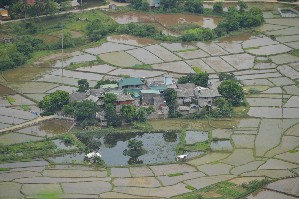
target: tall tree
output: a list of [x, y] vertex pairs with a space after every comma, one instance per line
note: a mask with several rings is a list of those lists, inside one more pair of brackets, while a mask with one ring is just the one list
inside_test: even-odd
[[79, 80], [78, 81], [78, 85], [79, 89], [78, 87], [78, 92], [84, 92], [89, 89], [89, 84], [87, 80], [85, 79], [81, 79]]
[[170, 116], [175, 116], [176, 103], [177, 93], [174, 89], [171, 89], [169, 88], [165, 90], [164, 94], [164, 98], [168, 107], [169, 107], [169, 112]]
[[237, 82], [230, 80], [224, 80], [220, 85], [218, 88], [219, 93], [228, 101], [233, 105], [236, 106], [240, 105], [244, 98], [244, 93], [242, 88]]

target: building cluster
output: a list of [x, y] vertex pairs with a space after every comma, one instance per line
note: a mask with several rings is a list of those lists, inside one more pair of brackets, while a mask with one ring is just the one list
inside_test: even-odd
[[[118, 84], [109, 84], [101, 85], [99, 89], [91, 89], [84, 93], [75, 92], [70, 95], [70, 102], [86, 100], [90, 100], [96, 103], [100, 106], [104, 108], [104, 97], [107, 93], [111, 93], [115, 94], [117, 98], [115, 103], [116, 111], [119, 113], [123, 105], [126, 104], [133, 105], [137, 107], [153, 107], [155, 111], [148, 117], [152, 119], [167, 118], [169, 109], [164, 98], [164, 93], [166, 89], [171, 88], [175, 90], [177, 94], [176, 102], [174, 105], [176, 110], [185, 116], [194, 113], [199, 112], [204, 107], [212, 108], [214, 99], [221, 96], [218, 92], [219, 91], [210, 84], [208, 88], [197, 86], [193, 83], [180, 84], [176, 84], [172, 77], [166, 76], [161, 80], [157, 81], [155, 80], [147, 80], [139, 78], [124, 78], [118, 81]], [[105, 112], [97, 114], [101, 120], [106, 120], [104, 119]]]

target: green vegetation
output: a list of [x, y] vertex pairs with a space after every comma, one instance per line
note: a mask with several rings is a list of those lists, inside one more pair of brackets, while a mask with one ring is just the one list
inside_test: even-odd
[[128, 148], [131, 150], [137, 151], [142, 149], [143, 145], [142, 141], [134, 139], [130, 140], [129, 140], [128, 144]]
[[214, 105], [216, 105], [215, 109], [214, 107], [213, 109], [210, 114], [212, 115], [210, 116], [217, 118], [221, 118], [232, 117], [233, 113], [233, 109], [231, 103], [232, 102], [230, 102], [224, 98], [223, 99], [222, 97], [215, 100]]
[[69, 134], [65, 134], [62, 138], [62, 140], [63, 140], [65, 144], [75, 144], [75, 140], [72, 134], [68, 133]]
[[145, 122], [147, 114], [150, 114], [152, 110], [152, 108], [136, 108], [136, 106], [132, 105], [126, 105], [126, 104], [122, 106], [121, 111], [121, 115], [124, 120], [129, 123], [136, 122]]
[[15, 99], [13, 97], [9, 96], [6, 97], [6, 98], [11, 105], [15, 102]]
[[203, 73], [201, 69], [197, 67], [192, 67], [193, 70], [198, 74], [202, 74]]
[[12, 169], [10, 168], [0, 168], [0, 171], [10, 171]]
[[217, 2], [213, 4], [213, 12], [217, 14], [222, 14], [223, 12], [223, 3], [221, 2]]
[[30, 109], [31, 108], [27, 105], [20, 105], [21, 108], [25, 111], [29, 111]]
[[[178, 79], [178, 84], [193, 83], [198, 86], [205, 87], [209, 86], [208, 85], [209, 75], [207, 72], [201, 72], [202, 73], [190, 74], [186, 75], [188, 76], [183, 76]], [[200, 71], [197, 70], [197, 72], [200, 72]]]
[[186, 185], [185, 188], [190, 189], [188, 190], [195, 191], [196, 189], [196, 188], [190, 185]]
[[208, 194], [207, 196], [206, 193], [210, 193], [210, 192], [221, 195], [222, 196], [216, 198], [220, 198], [231, 199], [240, 198], [244, 198], [250, 194], [260, 189], [270, 182], [269, 181], [268, 179], [265, 179], [260, 181], [256, 180], [252, 181], [247, 184], [238, 185], [227, 181], [220, 182], [203, 188], [199, 190], [193, 189], [189, 189], [193, 191], [193, 192], [174, 197], [174, 199], [201, 199], [210, 198]]
[[176, 173], [172, 174], [169, 174], [168, 177], [174, 177], [184, 175], [183, 173]]
[[243, 102], [244, 98], [244, 93], [242, 88], [239, 83], [232, 80], [223, 80], [218, 88], [219, 93], [229, 102], [234, 106], [238, 106]]
[[141, 65], [134, 65], [133, 68], [136, 69], [143, 69], [148, 70], [153, 69], [151, 65], [149, 64], [143, 64]]
[[295, 56], [299, 57], [299, 50], [293, 50], [289, 53]]
[[63, 108], [63, 112], [67, 114], [75, 117], [77, 121], [81, 121], [82, 122], [86, 120], [93, 120], [95, 117], [96, 112], [97, 112], [100, 110], [96, 103], [90, 100], [82, 100], [84, 101], [77, 102], [73, 102], [64, 106]]
[[232, 73], [226, 73], [222, 72], [217, 76], [219, 76], [219, 80], [221, 81], [228, 80], [237, 81], [237, 80], [234, 74]]
[[206, 151], [210, 150], [210, 142], [208, 141], [203, 141], [205, 142], [200, 142], [196, 143], [193, 145], [186, 145], [184, 146], [184, 150], [189, 151]]
[[86, 92], [89, 88], [89, 84], [87, 80], [85, 79], [81, 79], [79, 80], [78, 81], [78, 85], [79, 89], [78, 87], [78, 92]]
[[176, 104], [177, 92], [173, 89], [167, 88], [164, 93], [164, 98], [168, 107], [169, 107], [169, 113], [170, 117], [175, 117], [176, 115], [175, 108], [176, 110]]
[[215, 38], [215, 34], [214, 31], [209, 28], [197, 28], [193, 29], [187, 29], [181, 37], [182, 41], [186, 42], [191, 41], [206, 41], [211, 40]]
[[53, 113], [53, 112], [61, 110], [64, 105], [68, 104], [69, 100], [69, 93], [65, 91], [59, 90], [56, 91], [46, 96], [39, 102], [38, 106], [46, 112], [48, 112]]

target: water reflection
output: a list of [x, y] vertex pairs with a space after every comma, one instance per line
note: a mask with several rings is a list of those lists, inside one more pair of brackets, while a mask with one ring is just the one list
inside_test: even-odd
[[[174, 162], [176, 155], [175, 148], [179, 141], [179, 133], [169, 132], [167, 133], [127, 133], [117, 134], [115, 133], [107, 135], [101, 137], [95, 136], [90, 137], [85, 134], [81, 134], [77, 135], [78, 139], [83, 143], [93, 150], [99, 152], [102, 156], [102, 158], [108, 166], [117, 166], [135, 164], [151, 164], [167, 162]], [[134, 139], [143, 142], [143, 148], [147, 153], [137, 153], [129, 152], [128, 145], [129, 140]]]

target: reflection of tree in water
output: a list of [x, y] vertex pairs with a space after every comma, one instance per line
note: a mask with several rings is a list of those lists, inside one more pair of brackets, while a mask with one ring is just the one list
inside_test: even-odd
[[116, 146], [118, 141], [122, 141], [124, 142], [129, 140], [138, 136], [142, 136], [144, 134], [142, 133], [128, 133], [118, 134], [112, 133], [114, 134], [109, 134], [105, 135], [103, 139], [104, 141], [105, 146], [109, 148], [112, 148]]
[[177, 134], [174, 132], [166, 132], [168, 133], [163, 133], [163, 137], [166, 143], [167, 142], [176, 142], [177, 140]]
[[90, 149], [93, 150], [98, 150], [100, 148], [101, 144], [101, 143], [100, 139], [95, 136], [90, 135], [81, 133], [82, 134], [77, 134], [76, 137], [85, 145]]
[[38, 129], [41, 131], [43, 131], [56, 134], [59, 133], [63, 133], [68, 131], [72, 125], [72, 122], [65, 120], [51, 120], [42, 122], [38, 125]]
[[128, 164], [130, 165], [139, 164], [143, 164], [143, 160], [139, 160], [138, 157], [130, 157], [129, 161], [128, 159]]

